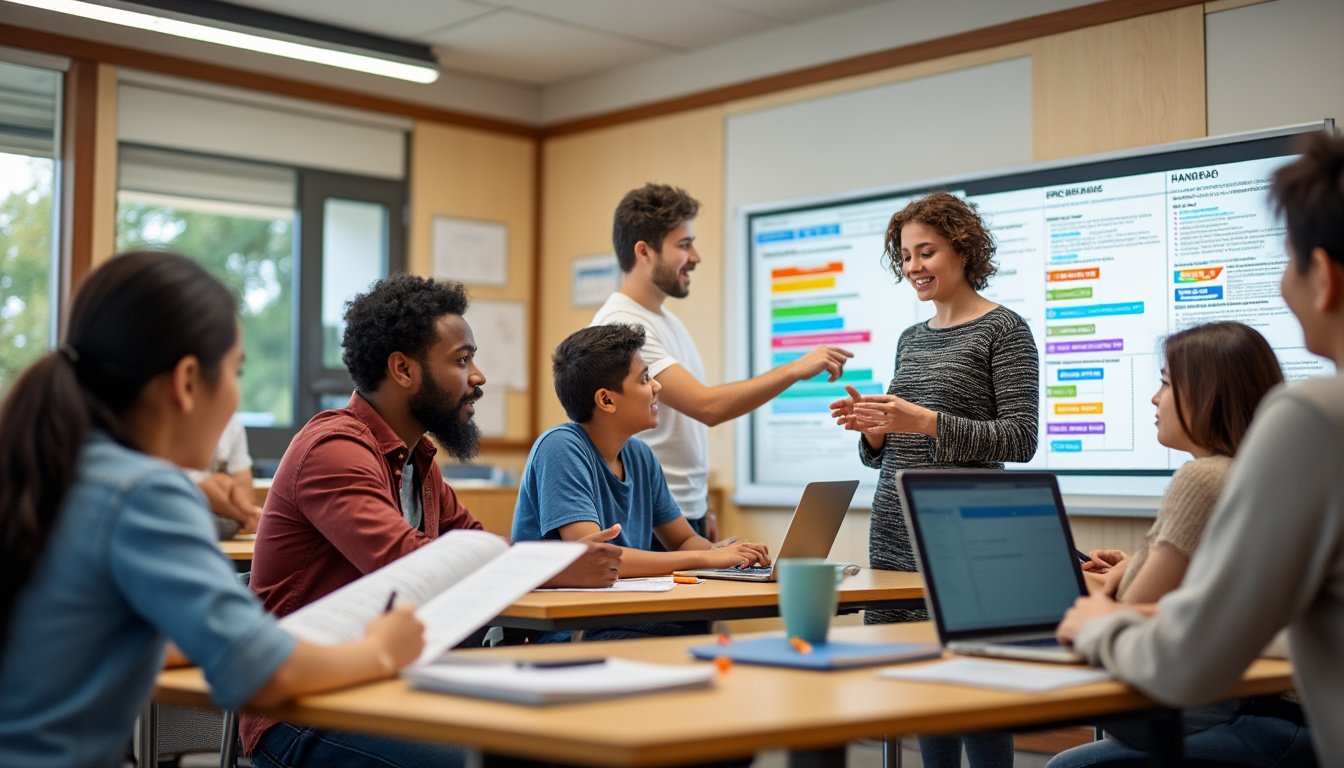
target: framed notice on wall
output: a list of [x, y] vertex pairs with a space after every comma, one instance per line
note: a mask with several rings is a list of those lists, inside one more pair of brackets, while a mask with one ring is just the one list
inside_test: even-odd
[[507, 282], [507, 244], [508, 234], [507, 227], [504, 223], [437, 216], [433, 218], [431, 243], [433, 276], [472, 285], [504, 286]]
[[572, 263], [572, 277], [571, 290], [572, 306], [579, 308], [601, 306], [611, 294], [619, 288], [621, 276], [619, 265], [615, 255], [610, 253], [577, 258]]

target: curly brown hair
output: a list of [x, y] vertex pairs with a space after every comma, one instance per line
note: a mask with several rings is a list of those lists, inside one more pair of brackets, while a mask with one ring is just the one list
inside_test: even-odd
[[904, 279], [901, 257], [901, 230], [907, 223], [916, 222], [934, 229], [949, 242], [956, 253], [965, 258], [965, 274], [968, 282], [977, 292], [987, 287], [989, 278], [998, 271], [993, 259], [997, 248], [996, 243], [973, 205], [947, 192], [935, 192], [912, 202], [892, 216], [887, 229], [883, 258], [884, 265], [892, 271], [898, 284]]

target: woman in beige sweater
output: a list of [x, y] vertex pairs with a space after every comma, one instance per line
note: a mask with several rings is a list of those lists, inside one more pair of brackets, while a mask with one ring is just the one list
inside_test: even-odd
[[[1263, 337], [1249, 326], [1228, 321], [1192, 327], [1168, 337], [1164, 344], [1165, 365], [1160, 387], [1153, 397], [1159, 442], [1170, 449], [1187, 452], [1195, 458], [1176, 471], [1160, 505], [1158, 514], [1141, 547], [1132, 556], [1118, 550], [1093, 551], [1092, 562], [1083, 565], [1089, 589], [1149, 612], [1160, 597], [1179, 586], [1230, 473], [1234, 456], [1265, 393], [1284, 380], [1275, 354]], [[1185, 712], [1186, 756], [1197, 764], [1300, 765], [1302, 760], [1283, 760], [1285, 755], [1301, 751], [1305, 760], [1310, 760], [1310, 743], [1290, 702], [1257, 699], [1228, 702]], [[1142, 729], [1108, 728], [1107, 738], [1057, 755], [1047, 768], [1139, 765], [1145, 758]]]

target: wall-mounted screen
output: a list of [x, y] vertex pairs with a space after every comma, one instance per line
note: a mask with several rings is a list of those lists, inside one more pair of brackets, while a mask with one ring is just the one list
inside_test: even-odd
[[1034, 460], [1008, 468], [1057, 471], [1066, 494], [1160, 495], [1173, 470], [1190, 457], [1158, 444], [1151, 397], [1159, 382], [1161, 340], [1173, 331], [1212, 320], [1237, 320], [1255, 327], [1271, 342], [1290, 380], [1329, 373], [1334, 366], [1306, 351], [1299, 327], [1279, 296], [1279, 281], [1286, 259], [1284, 230], [1267, 199], [1271, 173], [1293, 159], [1299, 133], [1323, 128], [1318, 124], [1264, 133], [1200, 141], [973, 178], [952, 179], [843, 197], [752, 207], [740, 217], [747, 256], [749, 376], [780, 365], [823, 343], [841, 346], [855, 353], [840, 382], [802, 381], [751, 415], [739, 431], [738, 494], [743, 503], [787, 503], [807, 481], [861, 477], [871, 490], [877, 473], [859, 464], [856, 435], [834, 426], [827, 406], [851, 385], [863, 393], [884, 393], [891, 378], [898, 337], [907, 326], [933, 317], [933, 305], [918, 301], [909, 283], [896, 283], [881, 261], [888, 219], [907, 202], [935, 189], [947, 190], [975, 204], [996, 237], [998, 271], [983, 294], [1026, 318], [1037, 343], [1040, 359], [1040, 435]]

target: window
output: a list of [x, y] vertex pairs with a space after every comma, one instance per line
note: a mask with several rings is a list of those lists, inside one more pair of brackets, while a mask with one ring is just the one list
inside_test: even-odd
[[288, 169], [123, 146], [120, 158], [120, 175], [116, 219], [116, 247], [119, 252], [147, 246], [175, 251], [197, 260], [241, 297], [240, 316], [246, 366], [239, 409], [242, 422], [249, 427], [291, 427], [295, 422], [293, 332], [296, 174]]
[[117, 250], [145, 247], [166, 248], [196, 259], [238, 293], [246, 367], [239, 413], [248, 430], [249, 446], [255, 459], [278, 459], [299, 426], [320, 409], [344, 405], [353, 386], [339, 355], [344, 303], [378, 279], [405, 267], [402, 215], [405, 194], [403, 182], [235, 160], [124, 144], [120, 150], [117, 214]]
[[49, 349], [55, 336], [55, 279], [57, 223], [55, 213], [58, 107], [62, 81], [61, 72], [0, 62], [0, 394], [26, 367]]

